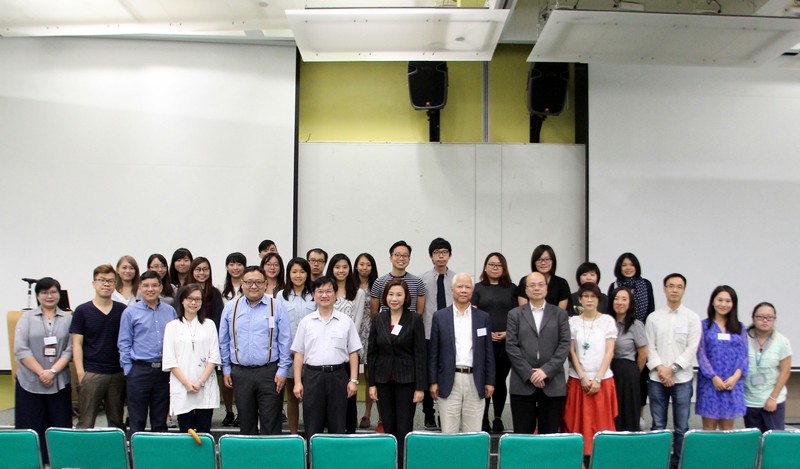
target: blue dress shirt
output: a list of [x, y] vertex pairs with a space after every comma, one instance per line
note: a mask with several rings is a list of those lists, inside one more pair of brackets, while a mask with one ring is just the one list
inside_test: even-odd
[[122, 315], [118, 343], [120, 355], [120, 363], [126, 376], [128, 375], [134, 360], [138, 360], [150, 362], [160, 362], [162, 357], [164, 331], [167, 324], [178, 317], [176, 311], [172, 306], [160, 301], [154, 310], [143, 301], [139, 301], [127, 307]]
[[[245, 366], [261, 366], [273, 362], [278, 362], [277, 376], [287, 377], [292, 363], [290, 348], [291, 342], [291, 324], [284, 305], [279, 301], [273, 300], [274, 308], [274, 327], [272, 357], [269, 359], [270, 313], [270, 298], [265, 295], [255, 306], [251, 306], [250, 302], [245, 296], [227, 303], [222, 313], [219, 329], [219, 340], [223, 374], [229, 375], [233, 364]], [[236, 327], [233, 331], [233, 315], [236, 309]], [[233, 338], [234, 331], [238, 350], [238, 360]]]

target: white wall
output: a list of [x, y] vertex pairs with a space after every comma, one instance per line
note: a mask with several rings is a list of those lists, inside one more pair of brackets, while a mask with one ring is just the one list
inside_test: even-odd
[[0, 369], [10, 369], [5, 312], [26, 306], [26, 286], [19, 278], [53, 276], [69, 291], [73, 307], [92, 298], [91, 272], [99, 263], [115, 263], [121, 254], [132, 254], [143, 268], [150, 253], [159, 252], [168, 258], [181, 245], [211, 260], [216, 283], [224, 279], [224, 258], [231, 251], [241, 251], [255, 262], [257, 243], [264, 238], [274, 239], [281, 250], [291, 252], [294, 157], [295, 85], [295, 48], [283, 47], [100, 39], [4, 39], [0, 40], [0, 270]]
[[453, 250], [450, 268], [479, 276], [486, 255], [493, 251], [500, 251], [507, 257], [513, 282], [530, 271], [530, 254], [536, 245], [543, 243], [552, 245], [558, 256], [559, 273], [574, 285], [574, 270], [583, 260], [585, 240], [584, 146], [580, 145], [315, 143], [302, 143], [299, 152], [299, 192], [298, 253], [319, 245], [331, 254], [344, 251], [353, 261], [360, 252], [369, 252], [375, 256], [380, 275], [390, 271], [388, 248], [397, 240], [404, 239], [414, 248], [408, 271], [418, 275], [432, 268], [427, 249], [431, 240], [440, 236], [451, 242]]
[[753, 306], [764, 299], [774, 303], [778, 311], [778, 326], [796, 345], [800, 343], [800, 323], [795, 314], [797, 303], [794, 293], [800, 283], [800, 259], [796, 247], [800, 224], [797, 214], [800, 203], [800, 154], [798, 147], [800, 115], [800, 70], [782, 70], [591, 65], [589, 72], [590, 119], [590, 184], [589, 197], [590, 257], [609, 273], [618, 254], [627, 251], [635, 252], [642, 264], [643, 275], [654, 283], [657, 305], [663, 305], [662, 278], [672, 271], [682, 272], [689, 279], [684, 303], [705, 318], [710, 293], [716, 285], [729, 284], [739, 293], [739, 318], [749, 325]]

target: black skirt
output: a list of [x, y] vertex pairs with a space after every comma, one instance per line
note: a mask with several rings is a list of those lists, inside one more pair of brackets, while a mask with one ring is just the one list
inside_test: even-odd
[[611, 363], [611, 369], [614, 375], [615, 384], [617, 389], [618, 409], [618, 415], [615, 421], [617, 431], [641, 431], [639, 422], [640, 416], [641, 399], [640, 388], [640, 373], [636, 362], [625, 359], [618, 359], [614, 358]]

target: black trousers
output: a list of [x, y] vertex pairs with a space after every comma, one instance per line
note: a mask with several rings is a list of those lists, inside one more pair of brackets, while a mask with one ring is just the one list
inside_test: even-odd
[[266, 365], [257, 367], [244, 367], [232, 364], [231, 376], [240, 422], [240, 432], [244, 435], [277, 435], [281, 433], [282, 427], [281, 411], [283, 402], [283, 394], [277, 392], [274, 380], [278, 367], [276, 361]]
[[186, 413], [177, 415], [177, 418], [180, 432], [185, 433], [191, 428], [192, 429], [199, 433], [210, 433], [211, 429], [211, 424], [213, 413], [213, 409], [194, 409]]
[[538, 434], [558, 433], [563, 418], [566, 396], [549, 397], [540, 389], [536, 389], [532, 395], [521, 395], [511, 394], [510, 401], [514, 433], [525, 434], [533, 434], [538, 427]]
[[303, 384], [303, 419], [305, 427], [305, 434], [307, 441], [315, 434], [323, 431], [327, 424], [328, 433], [345, 434], [347, 405], [347, 386], [349, 379], [349, 367], [345, 366], [337, 370], [329, 372], [304, 368], [302, 380]]
[[505, 341], [493, 342], [493, 348], [496, 368], [495, 389], [492, 398], [487, 398], [484, 413], [483, 420], [488, 420], [488, 413], [490, 406], [490, 402], [493, 402], [494, 414], [494, 418], [501, 418], [506, 403], [507, 391], [506, 379], [511, 369], [511, 365], [505, 350]]
[[[434, 402], [432, 397], [429, 391], [425, 389], [422, 404], [423, 410], [423, 414], [427, 417], [433, 418], [435, 414]], [[426, 350], [429, 350], [430, 340], [426, 340]]]
[[404, 455], [404, 444], [405, 436], [413, 430], [413, 422], [416, 409], [416, 405], [413, 401], [414, 390], [414, 383], [398, 383], [394, 381], [386, 383], [376, 383], [378, 402], [384, 427], [385, 433], [394, 435], [397, 441], [398, 449], [398, 467], [402, 467]]
[[126, 378], [127, 400], [131, 434], [145, 430], [149, 411], [150, 427], [152, 432], [166, 432], [168, 428], [166, 423], [167, 415], [169, 411], [169, 372], [165, 372], [160, 368], [155, 368], [145, 365], [134, 363]]
[[46, 428], [53, 427], [72, 428], [71, 388], [69, 383], [63, 389], [53, 394], [41, 394], [28, 392], [17, 382], [15, 388], [15, 408], [14, 415], [16, 429], [31, 429], [36, 431], [39, 436], [39, 443], [42, 457], [45, 464], [49, 463], [45, 434]]

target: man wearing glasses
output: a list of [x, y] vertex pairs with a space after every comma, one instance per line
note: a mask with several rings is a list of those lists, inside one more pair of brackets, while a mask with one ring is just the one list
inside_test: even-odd
[[392, 278], [400, 278], [407, 284], [411, 298], [410, 310], [419, 314], [423, 313], [425, 307], [426, 291], [425, 285], [420, 278], [405, 271], [410, 262], [411, 252], [411, 247], [405, 241], [401, 240], [394, 243], [389, 249], [390, 259], [392, 266], [391, 272], [376, 279], [370, 291], [371, 301], [371, 313], [373, 317], [377, 314], [380, 309], [387, 306], [380, 303], [386, 285]]
[[323, 276], [313, 282], [312, 288], [314, 300], [318, 309], [300, 320], [291, 348], [294, 353], [294, 395], [303, 401], [303, 417], [306, 439], [310, 440], [313, 435], [322, 432], [326, 425], [330, 433], [345, 434], [347, 400], [356, 394], [358, 382], [358, 352], [362, 347], [354, 322], [345, 314], [333, 308], [336, 300], [337, 284], [332, 279]]
[[78, 306], [74, 311], [70, 329], [73, 346], [73, 356], [79, 388], [79, 415], [78, 428], [93, 428], [101, 405], [105, 408], [109, 426], [125, 429], [123, 418], [123, 398], [125, 386], [125, 380], [119, 360], [119, 351], [117, 347], [121, 317], [126, 305], [112, 300], [112, 295], [115, 290], [116, 275], [113, 266], [106, 264], [94, 268], [92, 285], [96, 292], [94, 299]]
[[169, 409], [169, 383], [170, 373], [162, 371], [163, 336], [166, 324], [178, 317], [173, 307], [159, 300], [163, 288], [161, 277], [156, 271], [148, 270], [140, 276], [139, 290], [142, 294], [142, 300], [127, 307], [122, 315], [118, 341], [120, 360], [126, 379], [127, 398], [131, 434], [145, 430], [149, 410], [151, 432], [164, 432], [168, 429], [166, 420]]
[[313, 248], [307, 252], [306, 259], [309, 263], [311, 271], [311, 280], [312, 282], [323, 275], [328, 258], [327, 252], [320, 248]]
[[281, 415], [283, 391], [291, 362], [290, 348], [291, 340], [291, 327], [288, 315], [283, 304], [266, 295], [266, 273], [260, 266], [249, 266], [244, 269], [242, 288], [245, 296], [227, 303], [222, 313], [219, 328], [219, 339], [224, 385], [233, 389], [239, 411], [241, 435], [275, 435], [281, 433], [282, 420]]
[[[433, 265], [433, 269], [422, 274], [420, 278], [424, 283], [426, 291], [423, 319], [426, 341], [430, 342], [432, 320], [435, 312], [453, 304], [453, 296], [451, 286], [455, 273], [447, 268], [451, 255], [451, 244], [439, 236], [430, 243], [428, 250]], [[434, 430], [438, 428], [435, 416], [434, 403], [430, 393], [426, 393], [423, 400], [424, 426], [425, 430]]]
[[663, 282], [667, 306], [656, 310], [648, 316], [645, 328], [648, 344], [648, 357], [647, 366], [650, 371], [650, 378], [648, 382], [648, 393], [653, 424], [652, 430], [665, 429], [667, 424], [667, 412], [670, 399], [672, 400], [674, 433], [671, 467], [677, 467], [681, 454], [684, 435], [688, 430], [691, 404], [693, 372], [692, 365], [696, 356], [702, 333], [699, 316], [682, 304], [686, 283], [685, 277], [677, 272], [666, 276]]

